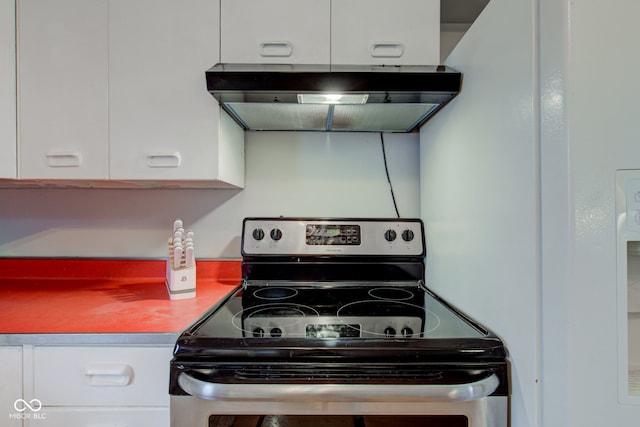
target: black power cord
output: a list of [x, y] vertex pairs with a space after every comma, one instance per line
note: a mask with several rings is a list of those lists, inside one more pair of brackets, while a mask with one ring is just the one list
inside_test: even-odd
[[389, 185], [390, 193], [392, 198], [393, 204], [397, 217], [400, 218], [400, 216], [395, 197], [394, 192], [389, 173], [386, 155], [385, 144], [383, 133], [384, 132], [380, 132], [380, 136], [382, 152], [383, 156], [384, 166], [387, 179]]

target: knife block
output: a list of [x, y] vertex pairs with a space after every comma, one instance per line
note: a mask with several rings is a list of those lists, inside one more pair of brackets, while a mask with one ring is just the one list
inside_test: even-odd
[[171, 300], [178, 300], [192, 298], [196, 297], [196, 262], [194, 261], [190, 267], [186, 267], [182, 266], [178, 268], [174, 268], [172, 259], [168, 259], [166, 265], [166, 285], [169, 296]]

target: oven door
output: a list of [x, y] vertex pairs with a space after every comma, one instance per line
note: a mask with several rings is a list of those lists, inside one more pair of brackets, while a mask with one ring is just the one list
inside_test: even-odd
[[259, 427], [284, 426], [327, 426], [370, 427], [428, 425], [434, 427], [508, 427], [508, 397], [504, 395], [492, 395], [500, 386], [500, 378], [493, 372], [473, 372], [467, 381], [463, 381], [458, 372], [448, 384], [446, 378], [430, 383], [390, 383], [386, 382], [370, 383], [327, 382], [253, 383], [213, 382], [211, 374], [200, 370], [186, 371], [179, 374], [177, 381], [186, 395], [171, 395], [171, 427], [187, 425], [206, 427], [254, 426]]

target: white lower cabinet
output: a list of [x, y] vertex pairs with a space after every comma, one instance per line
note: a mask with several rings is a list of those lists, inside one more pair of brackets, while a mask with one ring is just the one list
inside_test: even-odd
[[169, 426], [169, 397], [168, 390], [169, 364], [172, 354], [172, 346], [136, 347], [127, 346], [115, 347], [85, 346], [35, 346], [33, 350], [33, 394], [24, 399], [37, 399], [43, 407], [25, 420], [25, 426], [127, 426], [146, 427]]
[[10, 427], [17, 427], [22, 426], [23, 413], [22, 398], [23, 394], [22, 357], [22, 346], [0, 346], [0, 425]]

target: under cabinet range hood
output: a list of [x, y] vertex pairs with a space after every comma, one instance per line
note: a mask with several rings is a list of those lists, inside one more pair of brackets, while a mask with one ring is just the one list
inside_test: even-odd
[[361, 132], [411, 132], [417, 129], [459, 93], [462, 79], [461, 73], [444, 66], [322, 66], [257, 64], [217, 64], [206, 72], [207, 89], [219, 102], [222, 107], [244, 130], [261, 131], [338, 131]]

